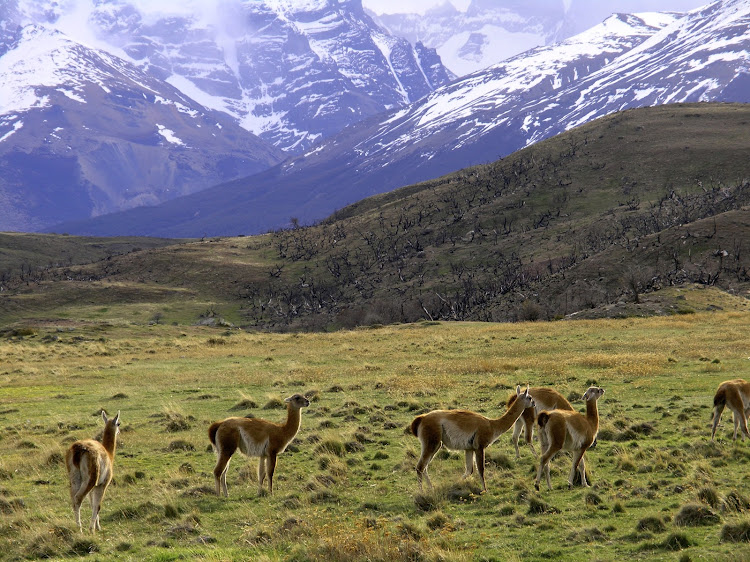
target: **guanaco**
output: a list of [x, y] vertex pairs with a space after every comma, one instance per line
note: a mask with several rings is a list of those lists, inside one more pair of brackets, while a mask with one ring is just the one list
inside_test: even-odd
[[419, 486], [421, 491], [423, 476], [430, 488], [433, 487], [428, 474], [428, 465], [443, 444], [449, 449], [465, 451], [465, 470], [464, 477], [470, 476], [474, 471], [475, 464], [484, 491], [487, 490], [484, 474], [485, 462], [485, 450], [512, 426], [525, 409], [533, 406], [534, 402], [527, 389], [522, 393], [519, 385], [516, 390], [517, 398], [511, 406], [500, 418], [492, 419], [468, 410], [436, 410], [417, 416], [411, 424], [411, 432], [421, 441], [421, 455], [416, 467]]
[[[521, 416], [515, 423], [514, 430], [511, 439], [516, 451], [516, 458], [520, 458], [519, 439], [522, 429], [525, 434], [525, 440], [535, 456], [536, 454], [532, 440], [533, 436], [533, 429], [539, 413], [544, 410], [573, 410], [572, 406], [568, 400], [556, 390], [545, 387], [535, 387], [528, 390], [534, 401], [535, 406], [525, 409]], [[517, 394], [512, 394], [507, 401], [507, 406], [510, 407], [517, 398]], [[546, 443], [542, 442], [542, 450], [546, 450]]]
[[277, 455], [283, 452], [296, 435], [301, 425], [301, 408], [309, 406], [309, 400], [301, 394], [295, 394], [285, 399], [287, 407], [287, 420], [282, 424], [254, 418], [232, 417], [211, 424], [208, 430], [210, 441], [217, 453], [217, 462], [213, 471], [215, 478], [216, 494], [228, 497], [226, 475], [230, 459], [238, 448], [247, 457], [259, 457], [258, 472], [258, 493], [262, 494], [264, 481], [267, 475], [269, 493], [273, 493], [273, 477], [277, 461]]
[[65, 461], [69, 479], [71, 500], [76, 522], [81, 532], [83, 532], [80, 515], [81, 504], [84, 498], [89, 495], [92, 511], [92, 517], [89, 527], [90, 531], [94, 532], [101, 529], [99, 517], [102, 500], [106, 490], [113, 477], [113, 467], [116, 445], [116, 438], [119, 433], [120, 421], [120, 412], [113, 418], [109, 418], [103, 410], [101, 414], [105, 425], [101, 442], [91, 439], [80, 440], [73, 443], [66, 452]]
[[741, 430], [740, 436], [742, 440], [746, 436], [750, 437], [747, 425], [747, 417], [750, 413], [750, 384], [742, 379], [737, 379], [722, 382], [717, 389], [714, 399], [714, 406], [712, 418], [712, 428], [711, 439], [714, 440], [715, 434], [723, 411], [726, 406], [733, 414], [734, 428], [733, 440], [737, 440], [738, 430]]
[[605, 393], [604, 389], [592, 386], [584, 393], [583, 398], [586, 404], [586, 416], [575, 411], [559, 410], [539, 412], [538, 421], [540, 434], [544, 432], [547, 448], [542, 454], [535, 485], [538, 491], [542, 473], [546, 471], [547, 488], [551, 490], [549, 462], [560, 449], [572, 452], [573, 460], [569, 478], [569, 487], [573, 486], [576, 470], [580, 470], [582, 486], [589, 487], [586, 479], [584, 454], [596, 438], [599, 427], [599, 418], [597, 404], [598, 399]]

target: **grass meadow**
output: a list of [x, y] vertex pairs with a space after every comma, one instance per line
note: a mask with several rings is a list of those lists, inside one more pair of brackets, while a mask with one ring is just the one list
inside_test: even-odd
[[[6, 333], [0, 344], [0, 559], [81, 558], [92, 560], [623, 560], [744, 560], [750, 558], [750, 442], [732, 442], [731, 413], [725, 412], [716, 443], [709, 441], [712, 398], [719, 381], [750, 376], [750, 314], [743, 312], [701, 312], [660, 318], [506, 324], [430, 322], [315, 334], [250, 333], [232, 329], [163, 324], [146, 325], [116, 319], [86, 323], [69, 321], [39, 322]], [[436, 491], [419, 493], [414, 470], [420, 443], [405, 431], [415, 415], [436, 408], [468, 408], [496, 418], [516, 384], [553, 385], [582, 410], [581, 394], [593, 383], [607, 389], [599, 404], [601, 426], [598, 444], [586, 454], [592, 488], [566, 488], [570, 457], [562, 454], [552, 462], [553, 491], [534, 491], [536, 459], [526, 446], [517, 461], [507, 433], [488, 450], [487, 493], [480, 494], [477, 479], [463, 480], [463, 453], [441, 451], [429, 467]], [[299, 391], [312, 402], [303, 412], [301, 431], [277, 464], [274, 495], [257, 496], [256, 460], [234, 455], [228, 474], [229, 499], [215, 497], [212, 471], [215, 460], [206, 432], [209, 423], [232, 415], [284, 420], [283, 398]], [[62, 455], [73, 440], [95, 436], [102, 428], [100, 409], [122, 416], [114, 479], [103, 501], [100, 534], [79, 533], [74, 525]], [[86, 501], [81, 515], [86, 528], [91, 511]]]

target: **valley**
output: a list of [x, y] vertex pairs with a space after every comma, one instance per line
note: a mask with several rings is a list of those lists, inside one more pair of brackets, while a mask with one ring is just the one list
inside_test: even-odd
[[[632, 558], [641, 560], [736, 559], [747, 556], [747, 513], [750, 508], [744, 467], [749, 457], [747, 441], [733, 443], [731, 416], [726, 411], [715, 443], [709, 439], [712, 398], [720, 380], [750, 376], [747, 358], [748, 313], [725, 310], [657, 318], [514, 324], [430, 322], [315, 334], [248, 333], [229, 328], [138, 324], [131, 317], [105, 323], [62, 319], [35, 323], [0, 337], [0, 425], [0, 545], [7, 560], [80, 557], [116, 559], [277, 560], [563, 560]], [[525, 445], [516, 459], [507, 433], [487, 451], [487, 493], [481, 493], [476, 477], [462, 480], [463, 454], [442, 451], [430, 466], [435, 493], [419, 493], [414, 468], [419, 452], [418, 440], [405, 431], [415, 415], [436, 408], [469, 408], [490, 417], [499, 416], [516, 384], [556, 387], [580, 411], [580, 395], [593, 383], [606, 389], [599, 403], [601, 422], [598, 444], [586, 454], [591, 488], [566, 488], [570, 459], [563, 455], [552, 462], [552, 491], [534, 492], [536, 459]], [[229, 498], [215, 497], [212, 471], [215, 461], [206, 432], [209, 423], [236, 414], [283, 420], [280, 400], [299, 391], [310, 398], [297, 439], [279, 458], [273, 495], [257, 496], [254, 459], [235, 458], [228, 471]], [[102, 427], [100, 409], [122, 416], [113, 482], [103, 502], [100, 534], [80, 534], [75, 530], [62, 455], [72, 440], [94, 436]], [[687, 290], [684, 306], [700, 307]]]

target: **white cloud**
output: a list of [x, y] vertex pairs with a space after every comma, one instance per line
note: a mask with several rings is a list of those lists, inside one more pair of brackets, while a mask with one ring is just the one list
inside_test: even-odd
[[[711, 0], [610, 0], [601, 3], [600, 7], [602, 11], [609, 13], [613, 11], [629, 12], [652, 11], [687, 11], [711, 2]], [[429, 9], [449, 1], [459, 10], [465, 11], [468, 7], [472, 0], [363, 0], [363, 5], [377, 14], [390, 13], [418, 13], [422, 14]], [[565, 10], [575, 6], [577, 0], [562, 0]], [[560, 5], [561, 0], [548, 0], [550, 5]], [[505, 4], [504, 0], [496, 0], [499, 7]]]
[[364, 7], [369, 9], [378, 14], [397, 13], [416, 13], [423, 14], [428, 10], [433, 7], [443, 4], [448, 1], [461, 11], [465, 11], [471, 2], [471, 0], [363, 0]]

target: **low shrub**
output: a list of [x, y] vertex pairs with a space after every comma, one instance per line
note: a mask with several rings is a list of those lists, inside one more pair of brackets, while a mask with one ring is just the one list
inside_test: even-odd
[[750, 542], [750, 521], [745, 521], [735, 525], [727, 524], [722, 527], [720, 535], [720, 542], [731, 542], [735, 543], [740, 542]]
[[674, 517], [674, 524], [678, 526], [707, 526], [719, 523], [720, 517], [710, 509], [702, 505], [693, 504], [689, 504], [684, 506]]

